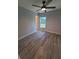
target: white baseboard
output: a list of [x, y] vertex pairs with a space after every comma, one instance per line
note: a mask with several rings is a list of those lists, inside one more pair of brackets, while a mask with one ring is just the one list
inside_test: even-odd
[[26, 34], [18, 38], [18, 40], [20, 40], [27, 36], [28, 36], [36, 32], [32, 32], [28, 34]]
[[61, 33], [54, 32], [50, 31], [46, 31], [46, 32], [55, 33], [59, 35], [61, 35]]

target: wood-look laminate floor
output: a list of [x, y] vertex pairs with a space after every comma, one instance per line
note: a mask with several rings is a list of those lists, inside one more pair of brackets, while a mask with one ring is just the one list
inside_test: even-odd
[[61, 36], [54, 33], [42, 32], [37, 32], [35, 33], [34, 33], [30, 35], [29, 36], [22, 39], [18, 41], [18, 53], [20, 57], [20, 59], [61, 59]]

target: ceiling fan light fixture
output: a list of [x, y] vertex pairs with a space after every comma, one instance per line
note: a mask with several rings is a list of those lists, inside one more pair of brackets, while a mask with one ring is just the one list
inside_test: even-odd
[[47, 10], [45, 9], [47, 8], [42, 8], [43, 11]]

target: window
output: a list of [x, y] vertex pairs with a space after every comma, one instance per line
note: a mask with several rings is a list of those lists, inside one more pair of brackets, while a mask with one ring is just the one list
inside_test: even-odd
[[46, 28], [46, 18], [47, 17], [44, 16], [40, 17], [40, 28]]

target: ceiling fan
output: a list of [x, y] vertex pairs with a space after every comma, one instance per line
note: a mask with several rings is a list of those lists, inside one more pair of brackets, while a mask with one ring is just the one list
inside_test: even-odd
[[42, 2], [42, 6], [34, 5], [32, 5], [32, 6], [40, 8], [41, 9], [39, 9], [34, 12], [40, 11], [38, 10], [42, 10], [46, 12], [46, 9], [52, 9], [57, 8], [55, 6], [47, 7], [47, 5], [53, 0], [49, 0], [47, 1], [43, 0]]

